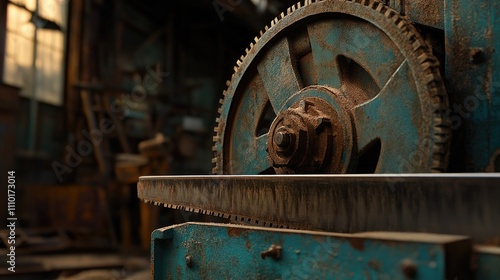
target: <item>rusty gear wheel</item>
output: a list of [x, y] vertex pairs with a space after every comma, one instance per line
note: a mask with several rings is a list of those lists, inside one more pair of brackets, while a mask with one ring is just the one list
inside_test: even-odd
[[448, 102], [437, 59], [433, 56], [431, 48], [426, 44], [410, 21], [382, 3], [371, 0], [333, 0], [298, 3], [276, 18], [250, 45], [235, 67], [235, 71], [221, 102], [214, 137], [214, 174], [310, 173], [380, 173], [443, 172], [447, 166], [450, 126], [445, 119]]

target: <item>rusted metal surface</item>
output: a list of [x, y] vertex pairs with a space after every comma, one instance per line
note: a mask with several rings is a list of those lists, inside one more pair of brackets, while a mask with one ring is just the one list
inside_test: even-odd
[[414, 22], [424, 25], [432, 27], [438, 29], [444, 29], [444, 1], [415, 0], [386, 0], [385, 2], [391, 7], [402, 14], [407, 16]]
[[[355, 234], [338, 234], [306, 231], [267, 229], [238, 225], [189, 223], [160, 229], [152, 233], [151, 264], [152, 279], [367, 279], [470, 279], [472, 275], [471, 258], [472, 246], [470, 238], [459, 236], [410, 233], [370, 232]], [[238, 235], [231, 234], [238, 231]]]
[[497, 0], [472, 1], [458, 0], [446, 0], [444, 16], [445, 20], [445, 37], [446, 55], [445, 74], [448, 82], [447, 87], [450, 93], [450, 109], [447, 114], [452, 124], [453, 133], [457, 136], [453, 138], [450, 168], [452, 172], [470, 172], [491, 170], [491, 158], [500, 147], [500, 89], [498, 79], [500, 72], [500, 41], [498, 37], [500, 33], [500, 6]]
[[[295, 5], [273, 21], [271, 25], [250, 47], [237, 63], [234, 74], [224, 94], [214, 138], [215, 165], [214, 172], [218, 174], [252, 174], [267, 173], [274, 168], [275, 173], [357, 173], [369, 170], [376, 173], [441, 172], [446, 169], [450, 128], [445, 116], [448, 106], [446, 92], [440, 74], [438, 60], [433, 56], [431, 48], [421, 37], [412, 23], [392, 9], [376, 1], [332, 1], [312, 2], [306, 1], [304, 5]], [[282, 126], [277, 125], [302, 99], [320, 98], [334, 108], [339, 94], [352, 105], [342, 109], [353, 118], [339, 120], [334, 130], [349, 134], [314, 142], [298, 143], [301, 148], [314, 143], [318, 151], [295, 153], [296, 159], [286, 158], [282, 163], [276, 152], [282, 148], [274, 147], [275, 134]], [[276, 125], [264, 134], [256, 134], [266, 106], [271, 106], [278, 117], [275, 121]], [[323, 86], [333, 89], [325, 96], [306, 90], [312, 86]], [[330, 120], [338, 119], [339, 109], [321, 112]], [[367, 154], [373, 154], [370, 164], [365, 164], [362, 157]], [[318, 159], [317, 153], [325, 153], [327, 159]], [[353, 148], [335, 150], [337, 146]], [[329, 161], [340, 161], [340, 162], [322, 165]], [[336, 141], [342, 138], [344, 142], [340, 145]], [[312, 113], [311, 118], [320, 116]], [[289, 131], [286, 135], [296, 135]], [[314, 167], [315, 161], [320, 167]]]
[[[323, 99], [316, 97], [308, 97], [296, 102], [287, 109], [281, 112], [273, 122], [267, 137], [267, 150], [270, 161], [276, 173], [280, 174], [331, 173], [341, 173], [347, 169], [342, 160], [342, 156], [345, 142], [351, 142], [351, 139], [344, 139], [350, 137], [352, 133], [344, 133], [342, 119], [333, 106]], [[328, 95], [330, 91], [325, 87], [309, 88], [305, 89], [311, 91], [324, 90]]]
[[141, 177], [138, 186], [138, 197], [144, 201], [184, 210], [224, 217], [236, 222], [250, 222], [260, 226], [285, 227], [331, 231], [336, 232], [383, 231], [410, 231], [467, 235], [472, 237], [476, 242], [482, 242], [497, 237], [500, 232], [500, 224], [497, 217], [500, 212], [500, 174], [432, 174], [380, 175], [273, 175], [247, 176], [177, 176]]

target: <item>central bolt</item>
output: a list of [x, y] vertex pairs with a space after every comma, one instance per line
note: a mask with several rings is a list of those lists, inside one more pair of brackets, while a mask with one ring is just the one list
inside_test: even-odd
[[275, 134], [274, 139], [275, 144], [283, 148], [287, 147], [290, 143], [290, 136], [288, 133], [279, 131]]

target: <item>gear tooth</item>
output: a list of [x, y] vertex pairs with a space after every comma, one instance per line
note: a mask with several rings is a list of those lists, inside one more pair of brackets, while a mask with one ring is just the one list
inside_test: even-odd
[[267, 24], [265, 27], [265, 31], [267, 31], [269, 28]]
[[236, 66], [233, 67], [234, 72], [237, 72], [238, 71], [238, 67]]
[[298, 2], [297, 5], [297, 9], [300, 9], [302, 6], [301, 2]]
[[244, 54], [243, 56], [242, 54], [240, 58], [240, 59], [242, 63], [245, 58]]
[[217, 162], [217, 158], [213, 158], [212, 161], [212, 163], [216, 164], [215, 163]]
[[[219, 100], [219, 104], [221, 104], [222, 105], [224, 101], [222, 98], [220, 99]], [[224, 97], [226, 94], [226, 90], [224, 90], [223, 93]]]
[[392, 19], [393, 17], [396, 13], [392, 8], [387, 8], [385, 14], [386, 17]]
[[280, 19], [282, 19], [286, 16], [285, 15], [283, 11], [280, 15]]
[[247, 56], [250, 50], [247, 48], [246, 47], [245, 52], [247, 54]]
[[296, 4], [295, 4], [290, 8], [292, 8], [292, 12], [295, 12], [296, 8]]
[[241, 60], [237, 60], [236, 64], [237, 64], [238, 67], [241, 66], [242, 62]]
[[212, 151], [215, 152], [217, 151], [217, 147], [215, 146], [216, 145], [212, 146]]
[[263, 32], [261, 29], [259, 33], [260, 37], [262, 37], [264, 33]]
[[229, 87], [230, 83], [230, 80], [227, 80], [226, 82], [226, 86]]
[[257, 36], [254, 38], [255, 44], [257, 44], [259, 40], [259, 38]]
[[290, 6], [287, 10], [287, 15], [291, 14], [292, 11]]
[[250, 48], [251, 50], [254, 46], [253, 42], [251, 42], [250, 44]]

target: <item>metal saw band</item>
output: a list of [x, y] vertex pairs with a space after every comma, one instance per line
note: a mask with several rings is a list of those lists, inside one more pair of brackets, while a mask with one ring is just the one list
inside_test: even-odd
[[500, 211], [500, 174], [464, 174], [332, 175], [261, 175], [255, 176], [237, 175], [183, 176], [159, 176], [141, 177], [138, 184], [138, 197], [144, 201], [193, 212], [215, 215], [239, 222], [251, 222], [258, 225], [276, 227], [284, 225], [291, 228], [339, 232], [384, 231], [409, 231], [469, 235], [477, 242], [482, 243], [497, 239], [500, 235], [499, 215]]

